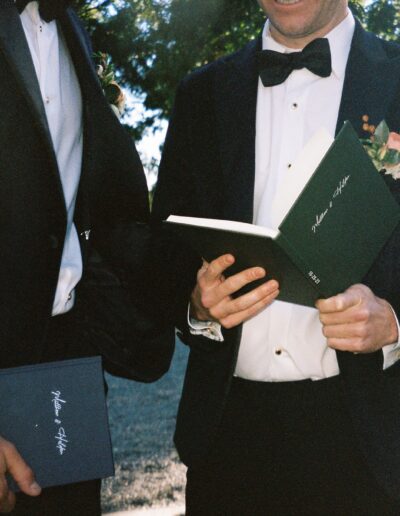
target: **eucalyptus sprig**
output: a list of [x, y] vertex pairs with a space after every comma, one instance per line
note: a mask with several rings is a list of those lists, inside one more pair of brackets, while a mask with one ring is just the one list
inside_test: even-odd
[[96, 65], [96, 71], [103, 91], [111, 107], [119, 119], [124, 112], [125, 104], [125, 95], [122, 89], [116, 81], [115, 69], [110, 56], [106, 53], [98, 52], [94, 54], [94, 58]]

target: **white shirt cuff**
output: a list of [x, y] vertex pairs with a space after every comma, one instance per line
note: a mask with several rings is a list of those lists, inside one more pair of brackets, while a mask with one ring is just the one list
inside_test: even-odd
[[[383, 368], [384, 370], [388, 368], [395, 363], [400, 359], [400, 340], [396, 341], [398, 342], [388, 345], [384, 346], [382, 349], [384, 360]], [[391, 306], [391, 308], [396, 321], [398, 332], [398, 339], [400, 339], [400, 328], [398, 319], [395, 312]]]
[[[224, 341], [221, 325], [214, 321], [201, 321], [194, 318], [190, 317], [190, 304], [189, 302], [187, 314], [187, 321], [190, 333], [193, 335], [202, 336], [211, 340], [222, 342]], [[396, 314], [392, 308], [393, 313], [396, 321], [398, 332], [398, 342], [382, 347], [384, 361], [383, 366], [384, 371], [400, 359], [400, 326]]]
[[193, 335], [202, 336], [215, 341], [223, 342], [224, 338], [222, 334], [222, 329], [220, 324], [214, 321], [201, 321], [194, 318], [190, 317], [190, 304], [189, 302], [187, 316], [187, 321], [189, 328], [190, 333]]

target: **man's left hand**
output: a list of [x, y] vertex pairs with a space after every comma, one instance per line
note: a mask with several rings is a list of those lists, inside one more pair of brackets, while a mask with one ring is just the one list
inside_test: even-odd
[[334, 349], [359, 353], [369, 353], [380, 349], [386, 345], [395, 343], [398, 339], [398, 332], [396, 319], [390, 304], [386, 301], [374, 295], [372, 291], [366, 286], [361, 284], [355, 284], [342, 293], [327, 299], [321, 299], [316, 302], [316, 307], [319, 311], [320, 320], [323, 326], [323, 333], [327, 340], [328, 346]]

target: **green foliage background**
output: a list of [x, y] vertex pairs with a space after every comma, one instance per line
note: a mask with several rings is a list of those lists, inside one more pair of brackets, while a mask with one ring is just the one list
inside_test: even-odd
[[[169, 117], [173, 102], [175, 89], [180, 79], [194, 68], [235, 50], [259, 34], [265, 17], [255, 0], [76, 0], [76, 5], [91, 35], [95, 51], [109, 52], [116, 67], [120, 83], [142, 99], [147, 115], [132, 131], [135, 137], [139, 139], [146, 127], [155, 127], [160, 119]], [[400, 40], [400, 0], [375, 0], [369, 1], [355, 0], [350, 3], [350, 7], [366, 28], [388, 39]]]

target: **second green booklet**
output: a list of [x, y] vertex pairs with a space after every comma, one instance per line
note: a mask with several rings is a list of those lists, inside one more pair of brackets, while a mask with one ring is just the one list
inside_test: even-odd
[[228, 275], [252, 266], [263, 266], [267, 271], [268, 277], [275, 278], [280, 282], [280, 300], [304, 305], [313, 306], [317, 298], [326, 298], [343, 291], [351, 285], [360, 282], [368, 271], [400, 220], [400, 209], [384, 181], [369, 158], [350, 123], [346, 122], [335, 140], [276, 231], [249, 224], [219, 220], [172, 216], [164, 223], [208, 261], [228, 252], [235, 256], [235, 264], [229, 269]]

